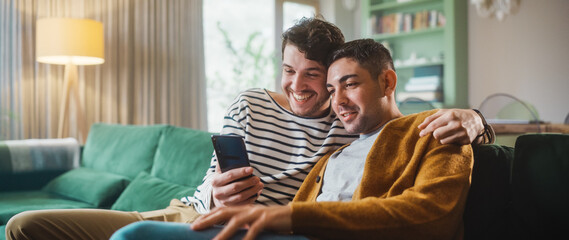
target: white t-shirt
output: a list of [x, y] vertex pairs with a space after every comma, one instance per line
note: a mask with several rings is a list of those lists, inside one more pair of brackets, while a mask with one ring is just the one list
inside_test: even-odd
[[377, 138], [381, 129], [381, 128], [369, 134], [360, 135], [360, 138], [354, 141], [348, 146], [339, 150], [330, 156], [324, 173], [321, 193], [317, 197], [316, 201], [351, 201], [353, 194], [360, 183], [363, 173], [365, 163], [370, 150], [373, 144]]

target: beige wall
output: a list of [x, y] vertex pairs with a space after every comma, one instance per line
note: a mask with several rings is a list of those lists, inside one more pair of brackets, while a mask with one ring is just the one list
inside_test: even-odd
[[[511, 94], [534, 105], [537, 109], [541, 119], [555, 123], [563, 122], [565, 117], [569, 112], [569, 0], [521, 0], [520, 10], [516, 15], [510, 16], [501, 22], [494, 18], [481, 18], [476, 13], [475, 7], [469, 4], [468, 18], [469, 64], [469, 103], [472, 108], [478, 108], [483, 99], [488, 95], [499, 92]], [[356, 0], [356, 8], [352, 10], [345, 9], [342, 4], [342, 0], [320, 0], [324, 16], [331, 21], [336, 23], [346, 35], [346, 40], [360, 38], [361, 21], [352, 20], [354, 16], [360, 19], [360, 2]]]
[[511, 94], [534, 105], [537, 109], [542, 120], [558, 123], [562, 122], [569, 111], [569, 0], [522, 0], [519, 12], [515, 15], [509, 16], [501, 22], [494, 18], [490, 19], [478, 17], [474, 6], [469, 6], [468, 18], [469, 50], [469, 102], [472, 107], [476, 108], [486, 96], [498, 92]]

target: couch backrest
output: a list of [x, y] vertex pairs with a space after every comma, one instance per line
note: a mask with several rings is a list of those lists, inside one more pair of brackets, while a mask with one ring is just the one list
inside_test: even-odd
[[97, 123], [92, 125], [82, 155], [81, 166], [126, 176], [133, 180], [141, 171], [150, 171], [162, 132], [166, 129], [167, 125], [140, 126]]
[[474, 165], [471, 182], [471, 186], [464, 213], [465, 239], [548, 239], [563, 235], [569, 226], [569, 170], [569, 134], [525, 134], [516, 139], [515, 149], [510, 147], [494, 145], [474, 146]]
[[206, 171], [209, 167], [213, 149], [210, 137], [211, 133], [187, 128], [168, 126], [162, 133], [158, 145], [150, 173], [142, 172], [130, 183], [111, 208], [115, 210], [132, 211], [148, 211], [166, 208], [171, 200], [193, 195], [194, 191], [201, 182]]
[[171, 126], [169, 126], [163, 133], [160, 139], [154, 160], [153, 166], [151, 170], [151, 175], [166, 180], [170, 182], [195, 188], [201, 183], [206, 171], [210, 167], [210, 162], [213, 152], [213, 146], [210, 137], [212, 133], [207, 132], [194, 129]]
[[510, 175], [511, 163], [514, 158], [514, 148], [497, 145], [482, 145], [478, 146], [473, 146], [474, 159], [474, 163], [471, 181], [471, 185], [465, 208], [464, 217], [464, 225], [465, 229], [464, 236], [464, 240], [473, 239], [507, 239], [508, 232], [509, 210], [509, 205], [511, 200], [510, 187]]
[[515, 159], [512, 170], [512, 236], [516, 239], [549, 239], [558, 236], [564, 236], [569, 226], [569, 134], [527, 134], [517, 138], [515, 146]]

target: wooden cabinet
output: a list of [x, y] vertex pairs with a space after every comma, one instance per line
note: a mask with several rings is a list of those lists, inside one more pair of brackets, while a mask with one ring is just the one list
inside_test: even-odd
[[[448, 108], [453, 107], [468, 108], [467, 35], [467, 0], [413, 0], [409, 1], [395, 0], [362, 0], [362, 32], [365, 38], [371, 38], [386, 45], [392, 52], [398, 79], [396, 98], [400, 101], [406, 96], [418, 96], [424, 99], [437, 108]], [[438, 76], [440, 88], [433, 92], [427, 91], [417, 91], [418, 86], [413, 84], [424, 76]], [[417, 107], [414, 111], [426, 110], [424, 107]], [[430, 93], [438, 97], [429, 99]], [[416, 106], [427, 106], [422, 104]]]

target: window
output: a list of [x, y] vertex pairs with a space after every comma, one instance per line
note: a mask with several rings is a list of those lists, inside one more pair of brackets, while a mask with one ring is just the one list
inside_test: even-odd
[[291, 26], [299, 19], [304, 16], [311, 17], [315, 15], [317, 1], [312, 0], [298, 1], [277, 0], [273, 1], [261, 0], [203, 0], [205, 61], [207, 88], [207, 106], [208, 130], [212, 132], [221, 132], [223, 115], [238, 93], [250, 88], [265, 88], [272, 91], [278, 91], [280, 87], [280, 71], [281, 49], [280, 45], [282, 30]]
[[283, 25], [282, 27], [283, 31], [293, 26], [297, 20], [303, 17], [310, 17], [315, 15], [316, 11], [316, 1], [284, 1], [283, 6]]

